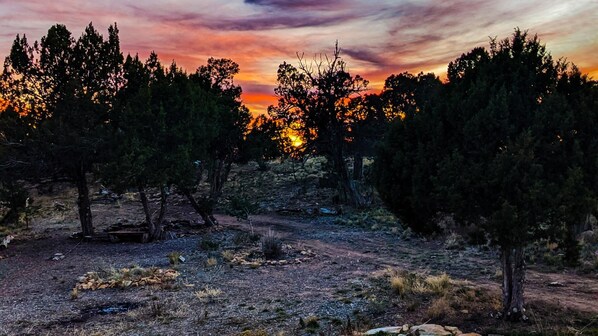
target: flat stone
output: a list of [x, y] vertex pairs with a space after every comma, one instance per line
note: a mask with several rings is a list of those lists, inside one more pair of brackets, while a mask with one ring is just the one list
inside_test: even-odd
[[393, 334], [398, 335], [403, 331], [403, 327], [401, 326], [395, 326], [393, 327], [385, 327], [368, 330], [368, 331], [363, 334], [366, 335], [375, 335], [379, 333]]
[[453, 335], [450, 331], [446, 330], [443, 326], [434, 324], [424, 324], [420, 325], [411, 327], [410, 332], [411, 333], [416, 334], [416, 330], [419, 336], [451, 336]]

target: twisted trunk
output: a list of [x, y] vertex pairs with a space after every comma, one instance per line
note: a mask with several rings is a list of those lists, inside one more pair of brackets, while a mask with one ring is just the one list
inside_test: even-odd
[[151, 212], [148, 199], [145, 190], [141, 185], [138, 188], [141, 202], [142, 204], [150, 237], [153, 240], [157, 240], [162, 238], [163, 234], [163, 229], [162, 225], [164, 218], [166, 210], [166, 205], [167, 197], [165, 188], [163, 187], [160, 188], [160, 207], [158, 211], [158, 217], [154, 220]]
[[218, 223], [213, 214], [213, 206], [208, 205], [209, 200], [203, 200], [202, 202], [198, 202], [191, 192], [186, 190], [182, 193], [186, 196], [194, 210], [198, 213], [206, 225], [209, 226], [217, 225]]
[[345, 199], [352, 205], [358, 208], [364, 207], [366, 202], [362, 195], [360, 194], [350, 177], [344, 159], [341, 148], [334, 151], [332, 156], [333, 166], [335, 172], [339, 180], [341, 190]]

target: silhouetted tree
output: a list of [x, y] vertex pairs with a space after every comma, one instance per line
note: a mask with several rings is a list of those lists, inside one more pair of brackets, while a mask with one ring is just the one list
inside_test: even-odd
[[364, 178], [363, 167], [363, 159], [367, 156], [372, 157], [374, 154], [376, 144], [380, 141], [385, 131], [389, 124], [384, 113], [384, 102], [380, 94], [367, 94], [362, 96], [358, 96], [352, 99], [349, 104], [350, 113], [350, 117], [347, 140], [348, 150], [353, 156], [353, 180], [360, 180]]
[[345, 161], [347, 150], [347, 140], [352, 112], [349, 108], [349, 100], [364, 91], [368, 82], [359, 76], [352, 76], [346, 69], [346, 65], [340, 55], [340, 50], [337, 45], [331, 58], [323, 56], [309, 63], [300, 56], [298, 68], [285, 62], [280, 65], [278, 71], [278, 85], [275, 92], [278, 97], [278, 106], [269, 106], [269, 112], [272, 117], [298, 133], [304, 141], [307, 152], [314, 152], [326, 157], [340, 184], [340, 190], [346, 199], [355, 206], [359, 207], [365, 205], [365, 200], [356, 187], [349, 174]]
[[439, 213], [450, 213], [463, 223], [469, 223], [484, 229], [500, 249], [503, 274], [503, 305], [505, 318], [512, 320], [525, 319], [523, 294], [525, 278], [524, 248], [528, 242], [541, 237], [558, 237], [571, 240], [571, 227], [579, 222], [590, 212], [595, 212], [598, 192], [595, 173], [598, 163], [598, 148], [594, 133], [598, 117], [595, 82], [591, 82], [574, 67], [568, 67], [564, 62], [554, 62], [539, 40], [517, 29], [511, 38], [492, 42], [489, 51], [478, 48], [449, 64], [449, 82], [442, 91], [442, 98], [397, 120], [385, 141], [376, 161], [377, 185], [382, 197], [396, 213], [406, 218], [406, 224], [435, 229], [434, 218]]
[[282, 133], [283, 129], [273, 120], [264, 115], [260, 115], [251, 121], [248, 132], [241, 151], [241, 161], [246, 162], [252, 160], [256, 161], [260, 170], [264, 171], [268, 169], [266, 162], [282, 156], [284, 152], [280, 145], [284, 141]]
[[109, 27], [109, 36], [106, 41], [90, 23], [79, 39], [75, 40], [64, 25], [53, 25], [40, 42], [30, 46], [25, 36], [15, 38], [10, 54], [5, 61], [3, 76], [3, 95], [20, 111], [25, 111], [29, 116], [32, 126], [28, 144], [30, 152], [29, 163], [36, 166], [37, 170], [47, 176], [66, 177], [77, 185], [79, 215], [83, 236], [93, 235], [92, 213], [90, 207], [89, 190], [86, 176], [100, 156], [108, 112], [112, 106], [112, 100], [120, 82], [122, 59], [116, 25]]
[[22, 184], [23, 176], [28, 176], [31, 165], [24, 159], [26, 151], [25, 150], [27, 135], [30, 130], [26, 120], [26, 116], [21, 115], [15, 111], [11, 104], [0, 107], [0, 205], [9, 209], [0, 220], [0, 224], [13, 222], [17, 221], [19, 212], [25, 210], [29, 194]]
[[234, 83], [234, 77], [239, 71], [239, 65], [231, 60], [210, 58], [206, 65], [199, 67], [196, 72], [190, 76], [191, 80], [213, 97], [217, 106], [212, 112], [210, 118], [210, 126], [213, 136], [208, 140], [207, 155], [199, 164], [199, 171], [207, 170], [208, 181], [210, 188], [208, 195], [194, 196], [194, 188], [181, 188], [183, 193], [187, 196], [195, 210], [199, 213], [207, 225], [218, 224], [212, 213], [221, 195], [224, 184], [228, 178], [233, 163], [241, 158], [240, 151], [243, 145], [244, 137], [251, 118], [249, 110], [242, 103], [241, 98], [242, 88]]

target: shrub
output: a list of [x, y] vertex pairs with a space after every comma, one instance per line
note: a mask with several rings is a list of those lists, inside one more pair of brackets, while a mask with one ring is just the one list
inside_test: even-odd
[[200, 241], [199, 246], [200, 249], [206, 251], [214, 251], [218, 249], [220, 244], [219, 243], [219, 242], [204, 238]]
[[319, 320], [317, 316], [308, 316], [305, 320], [304, 322], [307, 329], [314, 330], [319, 328], [320, 327], [319, 322]]
[[239, 220], [248, 220], [250, 215], [255, 214], [259, 209], [259, 205], [251, 201], [250, 197], [244, 193], [240, 193], [242, 194], [237, 194], [230, 197], [230, 202], [226, 210], [226, 214], [235, 217]]
[[29, 194], [22, 184], [15, 182], [6, 182], [0, 184], [0, 207], [5, 206], [8, 210], [4, 215], [4, 217], [0, 217], [0, 225], [4, 222], [18, 222], [19, 213], [25, 210], [28, 202]]
[[282, 247], [282, 241], [275, 235], [270, 230], [267, 235], [263, 238], [261, 246], [263, 255], [267, 259], [276, 259], [282, 256], [283, 252]]
[[168, 257], [170, 265], [178, 265], [180, 261], [180, 257], [183, 255], [180, 252], [176, 251], [175, 251], [168, 254]]

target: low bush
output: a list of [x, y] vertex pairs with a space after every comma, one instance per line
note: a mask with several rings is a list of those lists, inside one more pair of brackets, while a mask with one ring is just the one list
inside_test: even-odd
[[282, 245], [282, 241], [270, 230], [267, 235], [263, 237], [261, 245], [262, 253], [266, 259], [277, 259], [281, 257], [283, 253]]

